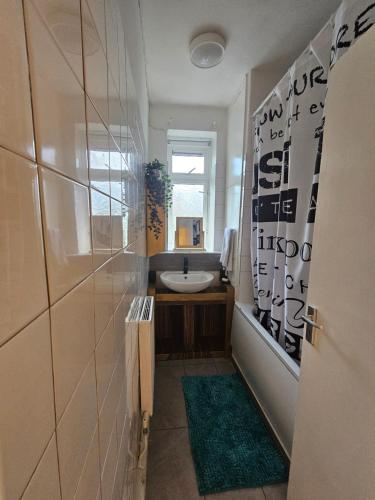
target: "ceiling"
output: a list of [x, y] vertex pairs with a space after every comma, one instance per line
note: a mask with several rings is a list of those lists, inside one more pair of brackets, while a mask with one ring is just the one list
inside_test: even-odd
[[[150, 102], [155, 103], [169, 103], [189, 105], [229, 106], [241, 88], [245, 74], [251, 69], [264, 66], [274, 70], [287, 68], [323, 26], [340, 3], [340, 0], [139, 0], [141, 11], [145, 49], [147, 79]], [[198, 69], [190, 63], [188, 45], [194, 36], [205, 31], [217, 31], [227, 38], [227, 47], [224, 59], [218, 66], [210, 69]]]

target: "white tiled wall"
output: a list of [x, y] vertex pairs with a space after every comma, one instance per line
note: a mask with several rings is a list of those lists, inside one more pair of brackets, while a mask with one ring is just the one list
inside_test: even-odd
[[[145, 143], [119, 9], [115, 0], [0, 0], [1, 65], [0, 86], [0, 451], [0, 499], [7, 500], [121, 500], [124, 481], [130, 464], [128, 450], [135, 442], [137, 417], [130, 413], [131, 386], [137, 383], [135, 371], [130, 373], [124, 328], [124, 320], [134, 295], [145, 292], [146, 282], [143, 169]], [[131, 482], [126, 481], [125, 498], [132, 498]]]
[[283, 70], [280, 68], [274, 71], [261, 69], [252, 69], [247, 76], [246, 88], [247, 96], [247, 105], [245, 123], [245, 146], [246, 156], [242, 171], [241, 199], [242, 203], [240, 210], [240, 242], [237, 254], [238, 264], [238, 285], [236, 291], [236, 298], [240, 303], [254, 303], [251, 264], [250, 246], [251, 230], [251, 207], [253, 168], [252, 139], [252, 115], [257, 108], [270, 91], [283, 75]]
[[233, 270], [229, 274], [231, 282], [236, 288], [236, 298], [238, 295], [238, 288], [240, 268], [240, 255], [241, 251], [240, 244], [240, 215], [241, 193], [242, 170], [244, 151], [245, 128], [246, 86], [245, 80], [240, 91], [231, 105], [228, 110], [227, 160], [226, 183], [226, 219], [225, 226], [235, 230], [234, 255]]

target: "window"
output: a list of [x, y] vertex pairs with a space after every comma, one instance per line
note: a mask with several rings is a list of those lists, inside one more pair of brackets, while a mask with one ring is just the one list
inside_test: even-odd
[[192, 154], [176, 153], [176, 152], [172, 154], [172, 174], [182, 173], [183, 174], [204, 174], [204, 155], [197, 155], [193, 153]]
[[210, 180], [212, 157], [211, 144], [211, 140], [184, 140], [178, 139], [174, 140], [170, 139], [168, 146], [168, 164], [173, 186], [173, 204], [168, 216], [168, 249], [171, 250], [175, 248], [176, 217], [203, 217], [203, 225], [206, 238], [208, 231], [208, 213], [210, 189]]

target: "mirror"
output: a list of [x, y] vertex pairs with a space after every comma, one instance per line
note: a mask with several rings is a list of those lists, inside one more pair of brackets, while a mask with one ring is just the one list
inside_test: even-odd
[[192, 248], [203, 249], [204, 247], [203, 217], [176, 217], [176, 221], [175, 244], [176, 248]]

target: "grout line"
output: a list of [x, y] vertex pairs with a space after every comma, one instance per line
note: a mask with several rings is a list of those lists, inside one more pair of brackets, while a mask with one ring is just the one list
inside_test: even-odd
[[[99, 482], [99, 489], [101, 490], [102, 488], [102, 484], [101, 486], [102, 480], [102, 473], [104, 466], [104, 462], [102, 465], [101, 461], [102, 463], [101, 456], [102, 458], [100, 440], [99, 417], [99, 413], [98, 390], [98, 380], [97, 373], [96, 350], [96, 346], [95, 346], [93, 355], [94, 357], [95, 380], [96, 402], [97, 424], [97, 428], [98, 436], [97, 434], [98, 446], [98, 454], [99, 468], [100, 470], [99, 475], [100, 473]], [[100, 495], [101, 496], [102, 495], [102, 491], [100, 491]], [[105, 395], [104, 397], [103, 401], [104, 403]]]
[[[25, 493], [33, 478], [35, 473], [39, 466], [39, 465], [43, 458], [45, 453], [53, 438], [55, 435], [56, 447], [57, 450], [57, 438], [56, 429], [54, 429], [52, 435], [48, 438], [46, 446], [44, 447], [40, 457], [37, 461], [37, 463], [30, 476], [28, 480], [27, 481], [26, 485], [21, 494], [20, 499], [21, 500], [24, 496]], [[61, 496], [61, 485], [59, 485], [60, 494]]]
[[91, 362], [92, 362], [93, 360], [95, 365], [94, 352], [94, 351], [90, 353], [90, 357], [82, 371], [76, 384], [65, 406], [62, 411], [61, 415], [56, 422], [56, 431], [58, 426], [61, 422], [72, 401], [85, 374]]
[[69, 294], [74, 291], [80, 286], [87, 280], [87, 281], [94, 276], [95, 271], [91, 271], [76, 283], [67, 291], [63, 293], [63, 295], [54, 301], [49, 300], [50, 305], [49, 308], [53, 307], [57, 304]]
[[[53, 362], [52, 340], [51, 336], [52, 332], [50, 308], [61, 300], [67, 295], [72, 292], [85, 281], [94, 277], [96, 270], [92, 262], [91, 271], [86, 276], [60, 297], [52, 304], [50, 298], [48, 277], [46, 244], [42, 213], [44, 210], [42, 201], [41, 180], [41, 169], [42, 167], [52, 171], [60, 175], [89, 189], [91, 188], [90, 179], [90, 170], [88, 166], [88, 160], [87, 158], [88, 184], [85, 184], [48, 165], [45, 165], [39, 161], [36, 145], [36, 141], [34, 107], [33, 108], [29, 57], [27, 39], [24, 5], [23, 6], [23, 15], [28, 63], [31, 104], [31, 111], [32, 115], [34, 138], [33, 136], [35, 158], [26, 157], [10, 150], [9, 151], [18, 155], [27, 160], [38, 164], [37, 171], [39, 194], [39, 206], [42, 223], [42, 232], [46, 280], [48, 307], [39, 314], [28, 323], [24, 325], [11, 337], [5, 343], [12, 339], [25, 328], [48, 310], [49, 312], [51, 360], [52, 374], [52, 385], [54, 402], [55, 424], [52, 436], [54, 435], [58, 451], [57, 440], [57, 423], [56, 401]], [[89, 364], [94, 360], [96, 392], [97, 396], [97, 383], [96, 364], [95, 351], [93, 348], [90, 359], [84, 369], [60, 418], [60, 421], [75, 394], [84, 374], [85, 374]], [[39, 12], [33, 5], [42, 23], [51, 37], [55, 46], [60, 53], [75, 77], [78, 77], [51, 33]], [[104, 267], [126, 249], [120, 248], [115, 254], [111, 255], [103, 265], [97, 268]], [[82, 51], [83, 77], [84, 95], [89, 97], [85, 91], [85, 78], [83, 56], [83, 49]], [[80, 1], [81, 38], [83, 37], [82, 22], [82, 3]], [[52, 439], [50, 437], [48, 442], [35, 469], [39, 466], [39, 463]], [[59, 481], [60, 495], [62, 495], [61, 486], [60, 464], [58, 462], [59, 476]], [[97, 418], [97, 426], [94, 432], [93, 439], [97, 428], [98, 433], [98, 441], [99, 439], [99, 418]], [[86, 98], [85, 100], [85, 118], [87, 124]], [[127, 166], [127, 158], [123, 156], [120, 149], [120, 153]], [[138, 181], [133, 171], [129, 171], [134, 179]], [[90, 224], [91, 240], [93, 250], [92, 237], [92, 225]], [[89, 198], [90, 210], [90, 220], [91, 218], [91, 198]], [[135, 242], [133, 241], [128, 244], [126, 248], [128, 248]], [[110, 385], [113, 379], [113, 372], [111, 376]], [[35, 470], [30, 477], [30, 482], [34, 474]], [[97, 400], [97, 416], [98, 414], [98, 398]], [[57, 452], [57, 460], [59, 461], [59, 455]], [[93, 251], [90, 258], [93, 260]], [[108, 323], [113, 319], [113, 312], [111, 318]], [[118, 365], [115, 364], [114, 372]], [[82, 86], [81, 82], [78, 81], [81, 88]], [[87, 140], [87, 128], [86, 130], [86, 142]], [[86, 146], [86, 158], [88, 149]], [[121, 300], [126, 292], [127, 290], [122, 295]], [[116, 141], [110, 134], [115, 143]], [[106, 398], [108, 390], [104, 397]], [[112, 289], [113, 287], [113, 279], [112, 281]], [[90, 447], [93, 441], [91, 440]], [[86, 455], [85, 464], [87, 459]], [[126, 205], [121, 201], [122, 204]]]
[[[31, 1], [32, 7], [35, 11], [40, 21], [48, 33], [54, 44], [72, 73], [83, 92], [83, 98], [85, 102], [84, 106], [86, 111], [86, 102], [85, 97], [88, 97], [103, 124], [117, 146], [117, 144], [109, 129], [109, 125], [104, 122], [97, 109], [93, 101], [87, 93], [85, 89], [85, 70], [83, 48], [83, 31], [81, 27], [82, 64], [83, 87], [75, 72], [72, 68], [54, 37], [51, 33], [44, 19], [37, 8], [35, 7], [34, 2]], [[88, 173], [88, 184], [69, 176], [57, 169], [57, 167], [45, 164], [40, 159], [36, 159], [37, 163], [42, 166], [60, 174], [68, 179], [86, 187], [90, 187], [89, 176], [89, 172]], [[35, 122], [34, 124], [34, 147], [35, 157], [37, 158], [35, 143]], [[30, 161], [35, 161], [31, 158], [23, 155], [19, 153], [15, 153]], [[88, 149], [86, 146], [86, 157], [87, 161], [86, 164], [89, 171], [87, 155]], [[31, 83], [30, 72], [30, 65], [28, 65], [29, 69], [29, 79]], [[117, 148], [122, 157], [124, 156], [119, 148]], [[85, 110], [86, 126], [87, 130], [87, 121], [86, 112]], [[9, 151], [15, 152], [8, 148], [3, 148]], [[108, 89], [107, 91], [107, 103], [108, 101]], [[127, 165], [127, 163], [125, 156], [124, 160]], [[86, 133], [86, 143], [87, 141], [87, 131]], [[82, 26], [82, 19], [81, 24]]]
[[[34, 138], [33, 136], [33, 140], [34, 156], [35, 157], [27, 156], [24, 154], [17, 151], [13, 150], [7, 146], [6, 146], [2, 144], [0, 146], [0, 150], [2, 149], [7, 152], [17, 156], [21, 158], [23, 160], [25, 160], [34, 164], [36, 164], [36, 160], [35, 141], [35, 136], [33, 131]], [[34, 125], [32, 127], [34, 130]]]
[[36, 4], [35, 0], [29, 0], [38, 17], [40, 22], [42, 23], [48, 34], [48, 37], [51, 38], [55, 46], [65, 62], [71, 71], [76, 81], [81, 89], [83, 90], [83, 85], [82, 87], [83, 79], [83, 71], [82, 74], [82, 83], [79, 79], [75, 71], [66, 57], [63, 51], [49, 27], [42, 14]]
[[[85, 152], [88, 181], [88, 200], [89, 208], [90, 230], [91, 256], [91, 267], [94, 272], [94, 243], [93, 226], [92, 207], [91, 184], [91, 179], [90, 175], [91, 171], [89, 167], [88, 132], [87, 121], [87, 102], [85, 97], [86, 95], [86, 71], [84, 54], [83, 31], [83, 17], [82, 0], [79, 0], [79, 5], [78, 3], [81, 37], [81, 59], [82, 67], [83, 89], [84, 94], [83, 101], [85, 120], [85, 139], [86, 145]], [[93, 296], [94, 314], [94, 337], [96, 343], [95, 328], [95, 296]], [[111, 211], [110, 213], [109, 220], [111, 228], [110, 232], [111, 240], [111, 250], [112, 248], [112, 224]], [[95, 293], [95, 286], [94, 288], [94, 295]], [[95, 367], [96, 365], [96, 359], [95, 361]], [[96, 370], [95, 372], [95, 378], [96, 376]]]
[[[54, 429], [56, 444], [56, 455], [58, 468], [59, 486], [60, 498], [62, 498], [62, 486], [60, 460], [57, 438], [57, 420], [56, 397], [54, 363], [53, 351], [52, 332], [51, 304], [50, 295], [50, 289], [48, 271], [44, 221], [43, 214], [44, 208], [42, 200], [41, 173], [39, 168], [37, 165], [36, 170], [38, 182], [39, 206], [39, 211], [41, 223], [41, 230], [44, 262], [45, 272], [46, 288], [48, 308], [49, 334], [51, 373], [52, 392], [54, 415]], [[31, 75], [30, 61], [29, 40], [27, 31], [26, 20], [25, 0], [22, 1], [22, 9], [24, 28], [26, 53], [27, 59], [29, 83], [30, 100], [34, 145], [34, 150], [36, 163], [38, 163], [38, 150], [36, 142], [36, 128], [34, 108], [34, 102], [33, 89]], [[29, 476], [31, 482], [33, 475]], [[43, 457], [44, 451], [41, 458]]]
[[[81, 280], [75, 284], [72, 288], [67, 291], [60, 297], [54, 302], [50, 302], [48, 290], [48, 278], [47, 281], [48, 306], [41, 311], [35, 316], [29, 320], [14, 332], [11, 336], [7, 338], [4, 342], [0, 343], [0, 348], [7, 344], [11, 340], [20, 333], [34, 321], [38, 319], [42, 314], [46, 312], [58, 303], [77, 288], [82, 285], [85, 280], [89, 280], [91, 277], [95, 278], [95, 273], [99, 270], [103, 270], [104, 267], [111, 262], [113, 262], [115, 258], [129, 248], [134, 242], [133, 242], [124, 248], [119, 250], [108, 259], [100, 266], [93, 271], [92, 271]], [[123, 294], [121, 298], [129, 291], [129, 286]], [[47, 267], [45, 266], [46, 274], [47, 272]], [[43, 234], [43, 243], [44, 241], [44, 232]], [[126, 252], [129, 253], [135, 253], [133, 252]], [[108, 326], [109, 320], [106, 326]], [[113, 272], [110, 273], [113, 275]], [[46, 251], [45, 254], [46, 259]]]
[[[91, 8], [88, 2], [86, 1], [85, 0], [86, 7], [89, 11], [93, 22], [94, 27], [99, 39], [101, 47], [102, 47], [104, 56], [107, 60], [106, 50], [106, 47], [103, 46], [103, 42], [100, 36], [98, 27], [97, 27], [93, 13]], [[105, 14], [104, 1], [103, 4], [103, 11], [104, 17], [103, 15], [104, 23], [104, 29], [105, 43], [106, 41], [106, 21]], [[83, 0], [81, 0], [81, 5], [82, 3]]]
[[[49, 311], [50, 307], [48, 304], [47, 307], [42, 310], [42, 311], [38, 312], [36, 316], [34, 316], [29, 320], [3, 341], [0, 344], [0, 348], [4, 347], [6, 344], [12, 340], [18, 335], [26, 328], [31, 325], [34, 321], [38, 320], [43, 314]], [[48, 296], [47, 298], [47, 303], [48, 301]]]
[[[87, 183], [84, 183], [83, 181], [73, 177], [65, 172], [62, 171], [56, 166], [45, 163], [40, 159], [38, 158], [36, 161], [38, 165], [38, 166], [62, 177], [66, 180], [68, 180], [75, 183], [84, 188], [89, 189], [90, 185], [89, 184], [89, 175]], [[88, 165], [87, 167], [87, 172], [88, 170]]]
[[[91, 450], [91, 448], [94, 442], [95, 434], [97, 434], [98, 444], [98, 448], [99, 446], [99, 429], [98, 422], [97, 422], [92, 436], [90, 441], [86, 455], [84, 459], [84, 462], [82, 467], [81, 470], [74, 493], [73, 497], [74, 499], [76, 498], [76, 494], [79, 488], [83, 474], [85, 468], [87, 464], [88, 457]], [[100, 485], [101, 481], [99, 481], [99, 487], [102, 486]], [[100, 457], [98, 457], [98, 458], [100, 462]]]

